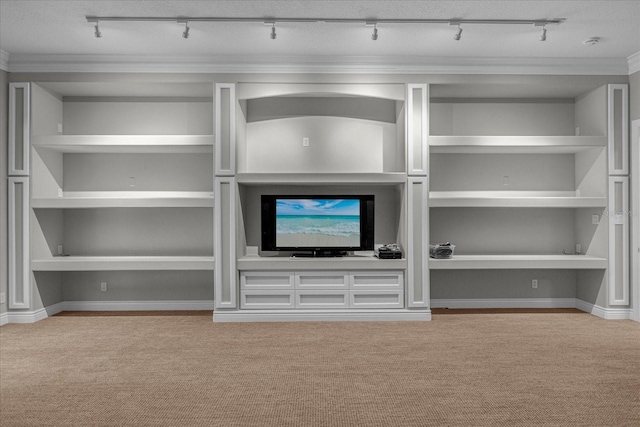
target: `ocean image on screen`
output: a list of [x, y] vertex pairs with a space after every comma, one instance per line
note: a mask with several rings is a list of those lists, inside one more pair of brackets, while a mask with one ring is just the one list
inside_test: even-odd
[[360, 243], [360, 201], [356, 199], [276, 199], [276, 246], [281, 247], [358, 247]]

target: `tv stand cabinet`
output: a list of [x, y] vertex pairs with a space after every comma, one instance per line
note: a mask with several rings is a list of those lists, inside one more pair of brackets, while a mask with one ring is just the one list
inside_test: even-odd
[[[427, 163], [427, 86], [408, 84], [288, 84], [230, 83], [216, 85], [216, 212], [217, 230], [232, 230], [216, 235], [216, 292], [214, 321], [355, 320], [430, 320], [427, 261], [422, 255], [428, 244], [426, 167]], [[381, 260], [371, 257], [332, 256], [292, 257], [261, 253], [249, 256], [247, 248], [261, 246], [260, 197], [273, 194], [292, 195], [373, 195], [375, 199], [375, 244], [397, 243], [410, 257], [398, 260]], [[232, 248], [231, 253], [223, 253], [217, 248]]]

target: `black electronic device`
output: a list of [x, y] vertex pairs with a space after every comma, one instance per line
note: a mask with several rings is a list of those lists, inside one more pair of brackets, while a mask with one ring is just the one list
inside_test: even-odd
[[389, 245], [384, 245], [376, 249], [374, 253], [377, 258], [381, 259], [402, 259], [402, 252], [400, 248], [395, 244], [387, 244]]

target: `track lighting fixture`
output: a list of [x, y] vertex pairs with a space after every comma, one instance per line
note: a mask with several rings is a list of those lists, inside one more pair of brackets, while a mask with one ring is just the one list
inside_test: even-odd
[[373, 31], [371, 37], [374, 41], [378, 39], [377, 23], [404, 25], [431, 24], [442, 24], [457, 25], [458, 28], [453, 40], [460, 41], [462, 32], [461, 24], [500, 25], [504, 26], [513, 24], [526, 25], [532, 25], [543, 28], [539, 40], [546, 41], [547, 24], [561, 24], [566, 18], [540, 19], [529, 20], [525, 19], [417, 19], [378, 19], [374, 21], [356, 18], [269, 18], [266, 22], [264, 18], [250, 17], [239, 17], [235, 18], [225, 17], [162, 17], [86, 16], [87, 22], [95, 23], [95, 38], [102, 38], [99, 26], [100, 21], [135, 22], [176, 22], [185, 24], [185, 29], [182, 35], [185, 39], [189, 37], [189, 22], [197, 21], [202, 22], [263, 23], [271, 26], [270, 38], [274, 41], [277, 37], [275, 25], [277, 22], [300, 23], [321, 23], [344, 24], [363, 23], [369, 26], [373, 26]]
[[458, 25], [458, 30], [456, 34], [454, 36], [454, 40], [459, 41], [461, 38], [462, 31], [463, 31], [459, 24]]
[[546, 41], [546, 34], [547, 32], [546, 25], [542, 25], [542, 30], [541, 34], [539, 38], [540, 41]]
[[182, 32], [182, 37], [186, 39], [189, 37], [189, 32], [190, 30], [189, 23], [187, 20], [185, 23], [185, 29], [183, 33]]

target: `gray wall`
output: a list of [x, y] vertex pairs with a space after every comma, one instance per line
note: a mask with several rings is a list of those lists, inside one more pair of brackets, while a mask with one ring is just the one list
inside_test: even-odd
[[[7, 220], [7, 165], [8, 131], [7, 127], [8, 119], [8, 73], [4, 71], [0, 70], [0, 166], [0, 176], [2, 180], [0, 187], [0, 285], [0, 293], [4, 293], [8, 302], [7, 287], [7, 268], [8, 264], [7, 259], [7, 241], [8, 243], [7, 229], [8, 225]], [[0, 314], [7, 312], [7, 302], [0, 305]]]

